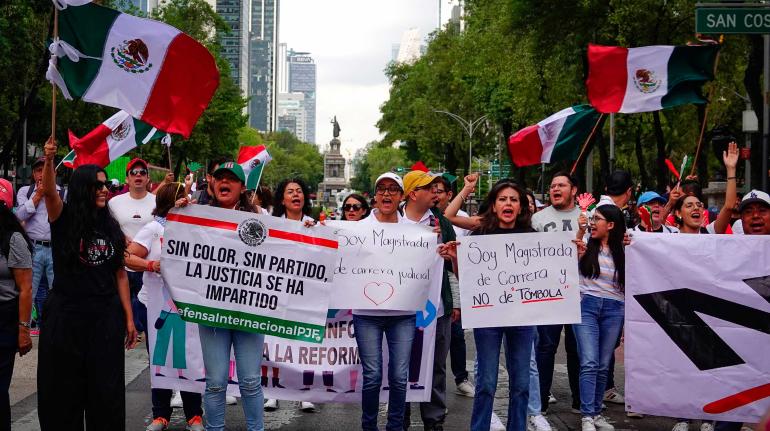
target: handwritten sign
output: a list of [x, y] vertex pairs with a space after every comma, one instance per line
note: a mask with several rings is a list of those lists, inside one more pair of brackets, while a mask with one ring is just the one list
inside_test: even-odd
[[580, 323], [580, 297], [576, 246], [571, 242], [573, 234], [567, 233], [535, 233], [475, 236], [465, 237], [458, 247], [458, 258], [463, 324], [464, 328]]
[[432, 281], [441, 278], [441, 259], [436, 252], [439, 236], [424, 225], [359, 222], [327, 222], [328, 226], [334, 228], [339, 244], [339, 253], [334, 270], [334, 293], [330, 302], [330, 308], [350, 309], [421, 310], [425, 306]]
[[198, 205], [171, 211], [167, 218], [161, 262], [163, 279], [183, 320], [211, 326], [268, 334], [280, 337], [318, 343], [322, 341], [337, 248], [337, 241], [332, 229], [323, 226], [305, 227], [299, 222], [262, 215]]

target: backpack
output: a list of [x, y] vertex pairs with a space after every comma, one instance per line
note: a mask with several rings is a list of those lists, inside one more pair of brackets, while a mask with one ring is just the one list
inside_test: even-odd
[[[35, 184], [30, 184], [28, 188], [27, 195], [27, 199], [31, 198], [35, 190]], [[64, 202], [64, 189], [63, 187], [59, 187], [58, 192], [60, 197]]]

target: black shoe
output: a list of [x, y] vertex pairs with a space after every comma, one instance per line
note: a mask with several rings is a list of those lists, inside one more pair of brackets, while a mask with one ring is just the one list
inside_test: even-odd
[[263, 377], [265, 376], [261, 377], [261, 386], [266, 387], [268, 386], [268, 377]]
[[346, 393], [354, 393], [355, 391], [356, 390], [352, 389], [345, 392]]
[[180, 375], [179, 374], [178, 379], [184, 380], [188, 380], [187, 378], [182, 375]]
[[422, 385], [417, 384], [419, 383], [414, 383], [410, 385], [410, 389], [413, 390], [422, 390], [426, 388]]
[[299, 389], [302, 391], [308, 391], [312, 388], [308, 387], [304, 387], [304, 388]]
[[272, 384], [274, 388], [285, 388], [284, 386], [280, 385], [279, 380], [279, 378], [273, 378], [272, 380]]
[[333, 393], [337, 393], [337, 391], [331, 388], [327, 388], [326, 391], [327, 392]]
[[155, 376], [158, 377], [164, 377], [166, 376], [160, 373], [155, 373]]
[[206, 378], [204, 377], [202, 378], [196, 379], [196, 382], [206, 382]]

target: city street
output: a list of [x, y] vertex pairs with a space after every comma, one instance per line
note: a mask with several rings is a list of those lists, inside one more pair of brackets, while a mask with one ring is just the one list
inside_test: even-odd
[[[265, 429], [294, 431], [305, 430], [353, 430], [359, 428], [360, 409], [358, 405], [344, 404], [331, 404], [319, 405], [316, 413], [302, 413], [295, 402], [281, 401], [279, 410], [265, 413]], [[127, 430], [142, 431], [151, 420], [151, 403], [149, 389], [149, 369], [147, 365], [147, 357], [143, 344], [126, 353], [126, 382]], [[33, 431], [38, 429], [35, 381], [37, 350], [36, 345], [32, 352], [23, 358], [17, 360], [11, 387], [12, 429], [16, 431]], [[569, 393], [566, 370], [566, 360], [562, 344], [558, 353], [553, 392], [558, 402], [550, 406], [547, 417], [554, 429], [562, 431], [580, 429], [579, 415], [570, 412]], [[612, 419], [617, 430], [661, 431], [670, 429], [674, 421], [667, 418], [647, 417], [643, 419], [627, 418], [621, 405], [609, 404], [606, 413]], [[468, 430], [473, 399], [455, 395], [452, 376], [447, 381], [449, 414], [445, 426], [446, 430]], [[495, 413], [505, 422], [507, 405], [507, 375], [502, 367], [495, 405]], [[227, 430], [246, 430], [242, 411], [239, 405], [227, 407]], [[184, 430], [184, 417], [181, 409], [175, 409], [169, 430]], [[473, 370], [473, 340], [469, 331], [466, 335], [468, 343], [468, 369]], [[619, 350], [616, 381], [623, 383], [622, 351]], [[421, 429], [422, 425], [417, 408], [413, 408], [411, 427]], [[384, 427], [385, 407], [383, 403], [380, 412], [380, 424]]]

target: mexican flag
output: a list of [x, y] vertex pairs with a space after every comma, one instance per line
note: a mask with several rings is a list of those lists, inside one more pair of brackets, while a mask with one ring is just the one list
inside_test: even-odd
[[74, 150], [71, 150], [62, 160], [60, 163], [61, 164], [68, 168], [73, 169], [75, 168], [75, 164], [76, 154]]
[[237, 163], [242, 167], [247, 178], [246, 189], [254, 190], [257, 188], [264, 168], [272, 159], [265, 146], [261, 145], [257, 146], [240, 147]]
[[527, 127], [514, 134], [509, 138], [508, 147], [512, 162], [520, 167], [564, 160], [576, 160], [580, 148], [585, 142], [599, 118], [600, 114], [589, 105], [577, 105], [558, 112], [532, 126]]
[[708, 102], [701, 94], [701, 87], [707, 81], [714, 79], [714, 66], [719, 45], [683, 46], [650, 46], [635, 48], [627, 48], [595, 45], [591, 44], [588, 48], [588, 57], [589, 71], [586, 83], [589, 102], [598, 111], [604, 113], [631, 113], [655, 111], [684, 104], [696, 103], [701, 104]]
[[83, 0], [56, 0], [58, 7], [64, 7], [59, 13], [59, 36], [49, 48], [59, 61], [51, 61], [46, 77], [59, 87], [67, 98], [76, 98], [122, 109], [130, 115], [169, 133], [177, 133], [189, 138], [193, 127], [210, 101], [219, 83], [219, 72], [212, 56], [204, 46], [175, 28], [163, 23], [130, 15]]
[[[146, 143], [151, 140], [164, 138], [167, 134], [141, 121], [135, 119], [124, 111], [119, 111], [83, 137], [79, 138], [69, 131], [70, 146], [76, 154], [70, 162], [74, 168], [86, 164], [96, 164], [102, 167], [106, 166], [113, 160], [123, 155], [137, 146]], [[68, 155], [63, 163], [67, 166]]]

